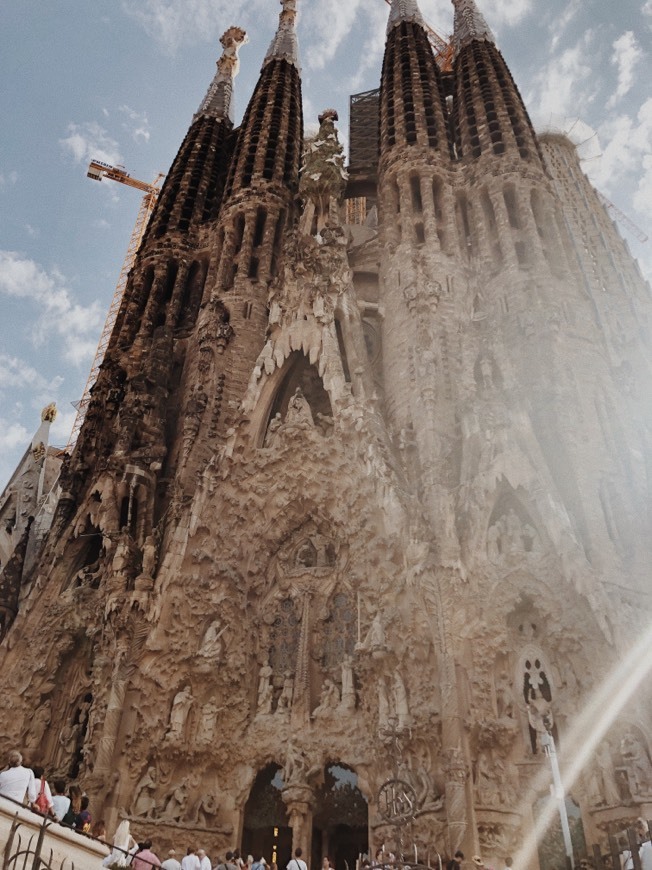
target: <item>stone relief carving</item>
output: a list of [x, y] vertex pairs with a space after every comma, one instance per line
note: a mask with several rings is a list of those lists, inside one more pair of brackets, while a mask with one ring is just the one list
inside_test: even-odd
[[169, 718], [169, 728], [164, 738], [169, 741], [181, 741], [185, 736], [186, 727], [189, 715], [194, 702], [190, 686], [186, 684], [175, 696], [173, 700]]
[[629, 789], [633, 797], [648, 796], [652, 794], [652, 766], [648, 752], [643, 742], [631, 729], [622, 738], [619, 747], [627, 777]]
[[158, 787], [157, 776], [157, 769], [153, 766], [149, 766], [146, 771], [137, 784], [134, 790], [134, 798], [132, 806], [131, 815], [139, 817], [149, 818], [152, 817], [156, 809], [156, 799], [155, 795]]
[[487, 554], [491, 562], [499, 563], [503, 560], [528, 554], [537, 555], [541, 550], [541, 540], [536, 530], [529, 522], [523, 522], [514, 509], [510, 508], [500, 516], [487, 529]]
[[320, 702], [318, 706], [313, 712], [313, 718], [325, 717], [334, 715], [340, 703], [340, 695], [338, 687], [330, 678], [325, 678], [322, 688]]

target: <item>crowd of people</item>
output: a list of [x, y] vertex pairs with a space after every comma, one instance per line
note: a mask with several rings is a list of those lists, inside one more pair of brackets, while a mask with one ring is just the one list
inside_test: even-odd
[[[67, 788], [64, 779], [53, 780], [51, 789], [42, 766], [25, 767], [20, 751], [13, 750], [8, 754], [7, 765], [0, 773], [0, 795], [22, 805], [26, 805], [36, 812], [76, 831], [106, 843], [106, 827], [103, 820], [93, 822], [89, 808], [90, 800], [76, 784]], [[212, 862], [204, 849], [189, 848], [180, 862], [174, 849], [169, 851], [166, 859], [161, 861], [153, 849], [152, 840], [137, 843], [131, 835], [128, 820], [123, 820], [117, 828], [112, 844], [112, 850], [102, 864], [112, 870], [129, 866], [136, 870], [151, 870], [159, 867], [163, 870], [279, 870], [275, 862], [268, 863], [263, 855], [249, 855], [245, 861], [236, 849], [226, 852], [224, 859], [218, 857]], [[641, 870], [652, 870], [652, 846], [648, 825], [645, 819], [639, 817], [635, 826]], [[373, 859], [365, 856], [360, 863], [362, 870], [380, 870], [396, 862], [395, 856], [380, 848]], [[284, 870], [309, 870], [298, 847]], [[620, 870], [634, 870], [635, 865], [631, 850], [625, 849], [620, 854]], [[450, 861], [446, 862], [446, 870], [462, 870], [465, 863], [464, 854], [458, 850]], [[495, 870], [475, 854], [470, 862], [474, 870]], [[579, 870], [594, 870], [588, 858], [579, 861]], [[325, 856], [320, 870], [335, 870], [333, 865]], [[513, 858], [505, 857], [503, 870], [512, 870]]]
[[21, 753], [17, 750], [12, 750], [8, 756], [6, 768], [0, 771], [0, 795], [23, 805], [27, 804], [31, 809], [61, 824], [104, 841], [106, 836], [106, 828], [103, 821], [97, 821], [94, 825], [89, 808], [90, 800], [77, 785], [72, 785], [67, 789], [65, 780], [61, 779], [54, 780], [51, 787], [46, 778], [44, 768], [36, 765], [31, 768], [24, 766]]

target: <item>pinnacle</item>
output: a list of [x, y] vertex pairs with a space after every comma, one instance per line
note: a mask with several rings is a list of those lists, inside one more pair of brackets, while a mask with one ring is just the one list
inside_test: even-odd
[[196, 114], [194, 119], [203, 116], [211, 116], [215, 118], [233, 120], [233, 80], [238, 72], [239, 66], [238, 51], [241, 45], [248, 41], [245, 31], [237, 26], [232, 26], [221, 36], [220, 41], [224, 50], [217, 62], [217, 71], [211, 84]]
[[453, 39], [456, 53], [465, 45], [474, 40], [480, 40], [495, 43], [495, 38], [474, 0], [452, 0], [455, 10]]
[[263, 67], [275, 59], [283, 59], [299, 69], [298, 43], [295, 26], [296, 18], [296, 0], [281, 0], [282, 10], [279, 16], [279, 25], [264, 60]]
[[424, 20], [422, 16], [418, 5], [417, 0], [392, 0], [390, 12], [387, 27], [387, 34], [396, 26], [404, 21], [409, 21], [424, 26]]

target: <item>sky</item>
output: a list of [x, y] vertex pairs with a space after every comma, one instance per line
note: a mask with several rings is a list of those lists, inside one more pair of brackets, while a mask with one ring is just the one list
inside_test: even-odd
[[[60, 411], [51, 433], [51, 443], [65, 447], [76, 415], [72, 403], [80, 399], [140, 205], [140, 192], [123, 185], [86, 179], [86, 167], [91, 157], [124, 166], [131, 175], [146, 182], [167, 171], [214, 74], [221, 34], [234, 23], [245, 28], [250, 41], [240, 49], [240, 71], [235, 84], [235, 121], [239, 123], [258, 76], [262, 60], [276, 28], [280, 6], [275, 0], [117, 0], [106, 4], [67, 0], [25, 0], [4, 4], [0, 19], [4, 36], [0, 62], [0, 398], [0, 492], [39, 425], [41, 407], [55, 400]], [[566, 130], [579, 146], [585, 171], [597, 188], [637, 225], [652, 236], [652, 0], [479, 0], [479, 5], [514, 76], [536, 128]], [[388, 9], [384, 0], [298, 0], [298, 26], [306, 128], [316, 128], [318, 112], [330, 106], [338, 110], [341, 141], [347, 142], [349, 95], [378, 87]], [[452, 32], [453, 10], [450, 0], [419, 0], [425, 20], [445, 38]], [[652, 276], [652, 240], [643, 245], [623, 227], [621, 231], [648, 278]]]

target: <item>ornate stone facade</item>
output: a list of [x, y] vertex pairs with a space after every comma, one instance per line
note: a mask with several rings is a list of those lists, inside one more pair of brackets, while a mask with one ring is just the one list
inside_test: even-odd
[[[317, 861], [348, 819], [352, 856], [389, 838], [376, 799], [391, 770], [390, 743], [398, 735], [402, 749], [400, 776], [416, 796], [415, 842], [421, 850], [480, 852], [493, 863], [532, 844], [537, 802], [550, 785], [540, 738], [553, 732], [566, 770], [583, 745], [596, 748], [569, 787], [581, 810], [587, 840], [605, 835], [617, 822], [652, 813], [650, 694], [642, 682], [616, 710], [608, 694], [588, 731], [577, 733], [579, 716], [619, 666], [636, 675], [641, 664], [626, 657], [648, 629], [652, 420], [643, 401], [650, 380], [649, 293], [564, 140], [536, 139], [520, 97], [483, 18], [468, 0], [457, 3], [455, 70], [443, 75], [436, 66], [415, 2], [395, 1], [390, 17], [381, 86], [378, 165], [345, 169], [331, 110], [302, 156], [301, 97], [293, 2], [284, 0], [281, 21], [240, 129], [232, 130], [230, 98], [242, 30], [227, 31], [224, 60], [171, 169], [133, 271], [79, 441], [60, 476], [61, 495], [50, 534], [1, 647], [2, 745], [22, 744], [32, 759], [82, 783], [110, 828], [123, 816], [163, 845], [197, 838], [218, 854], [234, 844], [267, 849], [277, 828], [279, 861], [298, 843]], [[365, 198], [361, 225], [345, 224], [346, 200]]]

